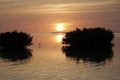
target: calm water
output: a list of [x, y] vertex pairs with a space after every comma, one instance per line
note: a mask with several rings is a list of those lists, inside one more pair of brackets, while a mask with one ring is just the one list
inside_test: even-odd
[[115, 46], [112, 48], [113, 52], [111, 59], [100, 61], [102, 62], [96, 63], [88, 61], [81, 60], [78, 62], [71, 58], [67, 58], [61, 49], [62, 48], [62, 44], [60, 43], [61, 39], [64, 34], [60, 34], [44, 33], [37, 33], [35, 34], [31, 34], [34, 36], [33, 41], [34, 44], [29, 48], [33, 50], [32, 53], [33, 56], [31, 58], [20, 61], [16, 61], [14, 62], [6, 60], [0, 59], [0, 80], [120, 80], [120, 75], [119, 77], [120, 71], [120, 34], [116, 34], [113, 42]]

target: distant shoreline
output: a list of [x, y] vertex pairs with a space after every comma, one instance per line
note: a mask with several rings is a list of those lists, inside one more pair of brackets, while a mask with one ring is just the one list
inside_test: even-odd
[[[55, 34], [65, 34], [67, 32], [37, 32], [35, 33], [29, 33], [32, 35], [42, 35]], [[120, 33], [118, 32], [112, 32], [116, 35], [114, 36], [120, 36]]]

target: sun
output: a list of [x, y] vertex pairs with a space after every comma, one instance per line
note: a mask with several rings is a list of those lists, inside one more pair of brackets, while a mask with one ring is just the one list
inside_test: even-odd
[[57, 23], [56, 29], [59, 31], [63, 31], [64, 29], [64, 24], [60, 23], [58, 25]]

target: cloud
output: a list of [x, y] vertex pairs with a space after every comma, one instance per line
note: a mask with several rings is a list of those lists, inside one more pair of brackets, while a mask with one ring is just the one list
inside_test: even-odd
[[98, 12], [116, 11], [119, 11], [120, 5], [119, 7], [120, 3], [118, 0], [103, 0], [105, 1], [101, 0], [102, 1], [94, 0], [90, 0], [92, 1], [87, 0], [83, 1], [85, 0], [77, 1], [79, 0], [74, 0], [77, 2], [75, 2], [71, 0], [71, 2], [69, 2], [62, 1], [65, 3], [60, 2], [62, 3], [59, 3], [60, 0], [57, 0], [55, 4], [55, 1], [53, 4], [51, 0], [50, 2], [52, 3], [48, 3], [46, 0], [39, 2], [41, 1], [35, 0], [36, 1], [28, 0], [30, 1], [24, 0], [3, 0], [5, 1], [1, 0], [0, 1], [0, 6], [1, 12], [0, 14], [35, 14], [48, 13], [46, 14], [51, 13], [83, 13]]

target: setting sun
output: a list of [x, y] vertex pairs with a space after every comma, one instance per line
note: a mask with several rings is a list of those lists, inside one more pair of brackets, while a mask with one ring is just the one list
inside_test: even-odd
[[63, 31], [64, 29], [64, 24], [60, 23], [58, 25], [57, 23], [56, 29], [59, 31]]

